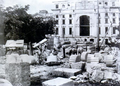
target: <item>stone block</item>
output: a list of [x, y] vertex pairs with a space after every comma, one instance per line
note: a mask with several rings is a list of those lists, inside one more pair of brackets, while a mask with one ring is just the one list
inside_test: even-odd
[[106, 66], [113, 66], [114, 60], [114, 56], [112, 55], [107, 55], [104, 57], [104, 61], [106, 64]]
[[22, 60], [19, 55], [20, 54], [13, 54], [9, 55], [6, 55], [6, 63], [18, 63], [22, 62]]
[[83, 52], [81, 55], [81, 61], [87, 61], [88, 52]]
[[113, 78], [113, 72], [108, 71], [104, 71], [104, 79], [108, 79], [106, 80], [111, 79]]
[[78, 62], [74, 63], [71, 63], [71, 68], [74, 69], [79, 69], [84, 70], [85, 68], [85, 62]]
[[58, 68], [54, 70], [53, 73], [54, 76], [58, 76], [59, 78], [59, 76], [64, 77], [68, 77], [75, 76], [81, 73], [81, 69], [76, 69], [64, 68]]
[[93, 74], [92, 72], [91, 80], [96, 82], [100, 82], [104, 77], [104, 75], [103, 71], [98, 70], [94, 70]]
[[106, 65], [94, 62], [90, 62], [92, 63], [86, 63], [86, 66], [85, 67], [87, 72], [90, 74], [95, 70], [100, 70]]
[[30, 86], [30, 68], [29, 63], [6, 63], [5, 65], [6, 79], [10, 81], [13, 85], [14, 86]]
[[43, 86], [74, 86], [74, 85], [73, 81], [69, 79], [63, 78], [57, 77], [59, 78], [57, 78], [43, 82], [42, 85]]
[[80, 62], [80, 55], [71, 55], [69, 60], [69, 64], [70, 63]]
[[87, 61], [88, 63], [95, 62], [99, 63], [99, 57], [95, 57], [94, 54], [88, 54], [87, 59]]

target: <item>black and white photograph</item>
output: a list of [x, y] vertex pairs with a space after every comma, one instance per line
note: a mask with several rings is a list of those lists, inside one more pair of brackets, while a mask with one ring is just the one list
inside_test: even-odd
[[0, 0], [0, 86], [120, 86], [120, 0]]

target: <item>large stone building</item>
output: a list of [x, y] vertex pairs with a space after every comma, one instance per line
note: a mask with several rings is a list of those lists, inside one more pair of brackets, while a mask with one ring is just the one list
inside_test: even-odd
[[118, 0], [68, 0], [70, 1], [65, 0], [67, 1], [62, 1], [52, 2], [55, 4], [55, 8], [53, 9], [52, 10], [54, 14], [54, 16], [57, 22], [56, 29], [56, 34], [62, 38], [66, 38], [70, 39], [70, 40], [74, 38], [77, 39], [84, 41], [94, 41], [95, 44], [97, 40], [97, 35], [99, 32], [100, 42], [102, 42], [105, 37], [106, 41], [111, 37], [114, 42], [115, 38], [119, 32], [117, 30], [118, 24], [119, 26], [120, 12], [120, 1]]

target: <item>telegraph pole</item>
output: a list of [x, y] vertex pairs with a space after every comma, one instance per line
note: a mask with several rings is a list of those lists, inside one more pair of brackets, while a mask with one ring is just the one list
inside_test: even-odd
[[100, 51], [99, 40], [99, 0], [97, 0], [97, 51], [99, 52]]

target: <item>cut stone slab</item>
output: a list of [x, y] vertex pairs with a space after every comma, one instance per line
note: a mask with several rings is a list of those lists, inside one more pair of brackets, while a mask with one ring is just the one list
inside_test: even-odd
[[84, 70], [85, 68], [85, 62], [78, 62], [74, 63], [71, 63], [71, 68], [74, 69], [79, 69]]
[[63, 78], [57, 77], [59, 78], [57, 78], [43, 82], [42, 85], [43, 86], [74, 86], [74, 85], [73, 81], [69, 79]]
[[64, 68], [58, 68], [54, 70], [53, 73], [54, 76], [58, 76], [59, 78], [59, 76], [64, 77], [68, 77], [75, 76], [81, 73], [81, 69], [76, 69]]

